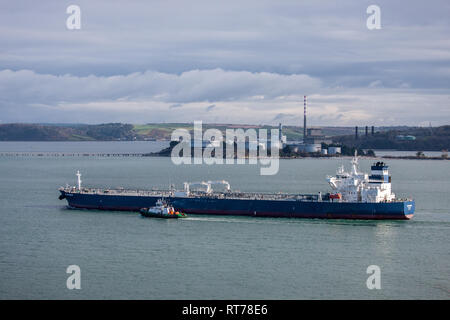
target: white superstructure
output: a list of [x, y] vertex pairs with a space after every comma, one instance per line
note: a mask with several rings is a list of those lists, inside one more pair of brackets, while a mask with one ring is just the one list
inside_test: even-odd
[[164, 214], [168, 215], [169, 214], [173, 214], [175, 211], [173, 207], [166, 204], [162, 199], [158, 199], [155, 205], [155, 206], [152, 207], [148, 209], [149, 214], [150, 213], [161, 214], [165, 215]]
[[388, 166], [381, 162], [376, 162], [371, 168], [371, 175], [359, 172], [358, 165], [358, 159], [355, 152], [355, 157], [351, 160], [352, 168], [350, 172], [346, 172], [342, 165], [337, 171], [336, 176], [328, 176], [327, 180], [331, 187], [336, 193], [330, 196], [344, 202], [389, 202], [395, 200], [395, 195], [391, 190], [391, 179], [388, 170]]

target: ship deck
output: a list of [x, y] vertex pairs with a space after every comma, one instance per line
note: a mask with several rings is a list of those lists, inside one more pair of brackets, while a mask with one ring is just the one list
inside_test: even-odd
[[[244, 192], [237, 191], [219, 192], [215, 191], [210, 193], [199, 191], [190, 191], [188, 196], [184, 190], [165, 190], [161, 189], [143, 190], [119, 189], [109, 189], [83, 188], [79, 190], [73, 187], [61, 188], [59, 190], [67, 193], [78, 194], [110, 196], [150, 197], [158, 197], [165, 198], [174, 197], [197, 198], [222, 199], [261, 200], [314, 201], [328, 200], [329, 194], [325, 193], [321, 195], [317, 194], [300, 194], [280, 193]], [[388, 202], [397, 202], [412, 201], [412, 199], [401, 199], [399, 198]]]
[[[184, 190], [165, 190], [161, 189], [143, 190], [119, 189], [109, 189], [83, 188], [79, 190], [73, 187], [61, 188], [59, 190], [68, 193], [76, 194], [97, 195], [108, 196], [106, 195], [117, 196], [157, 197], [165, 198], [174, 197], [218, 199], [253, 200], [273, 200], [296, 201], [329, 201], [329, 194], [326, 193], [319, 196], [319, 194], [301, 194], [277, 193], [245, 192], [234, 191], [220, 192], [215, 191], [210, 193], [199, 191], [191, 191], [187, 196]], [[389, 202], [397, 202], [412, 201], [412, 199], [401, 199], [399, 198]]]
[[224, 199], [237, 199], [260, 200], [305, 200], [316, 201], [320, 198], [318, 194], [299, 194], [277, 193], [260, 193], [232, 191], [226, 192], [213, 192], [209, 193], [198, 191], [190, 191], [188, 196], [185, 191], [177, 190], [161, 190], [157, 189], [153, 190], [141, 190], [119, 189], [107, 189], [85, 188], [79, 190], [75, 188], [60, 188], [60, 190], [69, 193], [99, 195], [124, 196], [156, 197], [176, 197], [199, 198]]

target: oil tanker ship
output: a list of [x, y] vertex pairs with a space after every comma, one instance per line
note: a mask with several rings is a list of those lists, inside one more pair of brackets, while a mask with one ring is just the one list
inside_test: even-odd
[[[391, 177], [388, 170], [388, 166], [382, 162], [376, 162], [371, 167], [371, 174], [358, 172], [358, 160], [356, 156], [351, 161], [352, 167], [350, 172], [345, 171], [343, 166], [338, 169], [335, 176], [327, 176], [332, 192], [312, 194], [263, 193], [237, 192], [231, 191], [230, 184], [226, 181], [212, 181], [192, 183], [184, 183], [184, 190], [145, 190], [105, 189], [86, 188], [81, 186], [81, 174], [77, 171], [78, 181], [78, 186], [60, 188], [60, 200], [66, 199], [70, 208], [123, 211], [135, 211], [154, 206], [159, 199], [166, 199], [175, 209], [186, 213], [216, 215], [234, 215], [264, 217], [319, 218], [342, 219], [412, 219], [415, 209], [415, 202], [411, 199], [398, 199], [391, 190]], [[216, 184], [221, 184], [225, 186], [224, 191], [217, 192], [211, 187]], [[203, 185], [204, 190], [191, 190], [192, 185]]]

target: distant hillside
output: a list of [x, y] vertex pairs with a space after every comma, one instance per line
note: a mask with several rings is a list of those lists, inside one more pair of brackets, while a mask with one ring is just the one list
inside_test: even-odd
[[[170, 140], [172, 132], [176, 129], [183, 128], [193, 132], [193, 123], [152, 123], [141, 125], [137, 125], [117, 123], [111, 123], [94, 125], [78, 124], [17, 124], [0, 124], [0, 141], [96, 141]], [[324, 136], [335, 137], [336, 142], [343, 143], [351, 147], [384, 149], [415, 150], [439, 150], [443, 148], [449, 149], [448, 143], [449, 141], [446, 127], [435, 128], [431, 134], [430, 129], [406, 127], [378, 127], [375, 135], [368, 138], [361, 137], [358, 141], [354, 141], [354, 127], [320, 127]], [[245, 130], [250, 128], [257, 129], [264, 128], [269, 130], [278, 126], [261, 125], [219, 124], [203, 124], [203, 130], [214, 128], [221, 130], [225, 136], [225, 129], [232, 129], [241, 128]], [[287, 136], [288, 141], [303, 140], [303, 128], [298, 126], [283, 126], [283, 135]], [[417, 135], [418, 139], [414, 142], [408, 141], [396, 141], [394, 137], [401, 134]], [[430, 144], [434, 149], [429, 149]]]
[[[134, 130], [138, 139], [159, 139], [170, 140], [172, 131], [178, 128], [184, 128], [193, 131], [193, 123], [152, 123], [154, 124], [136, 125], [134, 126]], [[232, 124], [203, 123], [203, 130], [214, 128], [222, 131], [225, 136], [225, 129], [234, 129], [241, 128], [245, 130], [252, 128], [256, 130], [264, 128], [268, 130], [278, 128], [278, 126], [262, 125], [256, 125], [246, 124], [248, 125]], [[299, 140], [303, 139], [303, 127], [295, 126], [283, 126], [282, 133], [286, 136], [288, 141]], [[323, 135], [330, 136], [350, 134], [354, 131], [354, 127], [321, 127]]]
[[166, 123], [160, 124], [162, 123], [156, 124], [158, 123], [151, 124], [139, 125], [134, 125], [133, 130], [135, 134], [137, 140], [171, 140], [171, 135], [173, 131], [179, 128], [185, 128], [183, 129], [193, 130], [193, 124], [183, 123]]
[[[193, 123], [153, 123], [142, 125], [136, 125], [116, 123], [111, 123], [107, 124], [92, 125], [78, 124], [0, 124], [0, 141], [89, 141], [98, 140], [102, 141], [123, 140], [127, 141], [138, 140], [170, 140], [172, 132], [176, 129], [183, 128], [192, 132], [193, 128]], [[278, 127], [273, 126], [255, 125], [217, 124], [203, 124], [203, 129], [215, 128], [221, 130], [225, 135], [225, 130], [229, 128], [232, 129], [240, 128], [247, 129], [252, 128], [256, 129], [263, 128], [270, 129]], [[287, 136], [288, 140], [300, 140], [303, 135], [303, 127], [287, 126], [283, 128], [283, 134]], [[324, 127], [324, 133], [328, 135], [328, 131], [336, 131], [342, 133], [350, 133], [352, 128], [337, 128], [328, 130]]]
[[[431, 128], [417, 128], [409, 127], [381, 132], [377, 132], [373, 135], [365, 136], [363, 131], [356, 140], [354, 134], [335, 137], [334, 136], [333, 141], [351, 147], [355, 147], [363, 149], [384, 149], [407, 150], [434, 151], [450, 150], [450, 125]], [[412, 139], [403, 139], [408, 136]]]
[[134, 136], [133, 126], [128, 124], [110, 123], [111, 124], [91, 125], [51, 125], [29, 124], [0, 124], [0, 141], [74, 141], [111, 140], [132, 140]]

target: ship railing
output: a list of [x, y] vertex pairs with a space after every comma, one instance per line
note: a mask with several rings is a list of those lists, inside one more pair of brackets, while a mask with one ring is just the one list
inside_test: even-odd
[[59, 189], [68, 192], [72, 192], [89, 194], [114, 195], [135, 195], [139, 196], [144, 195], [158, 195], [171, 196], [172, 192], [167, 190], [143, 190], [135, 189], [137, 190], [129, 189], [110, 189], [88, 188], [83, 188], [79, 190], [75, 187], [68, 187], [64, 188], [62, 187]]
[[218, 193], [218, 192], [208, 194], [199, 192], [191, 192], [189, 197], [198, 197], [216, 199], [237, 199], [260, 200], [281, 200], [304, 201], [318, 201], [319, 196], [315, 194], [294, 194], [272, 193], [258, 193], [236, 192], [222, 192]]
[[[261, 200], [284, 199], [308, 201], [306, 200], [315, 201], [320, 197], [316, 194], [298, 194], [276, 193], [267, 193], [245, 192], [213, 192], [208, 194], [200, 191], [191, 191], [188, 197], [204, 197], [213, 198], [236, 199], [250, 199]], [[72, 192], [89, 194], [108, 195], [122, 195], [145, 196], [159, 196], [170, 197], [174, 195], [174, 190], [164, 190], [160, 189], [150, 190], [128, 189], [111, 189], [89, 188], [83, 188], [79, 190], [75, 187], [68, 187], [64, 188], [62, 187], [59, 189], [68, 192]]]

